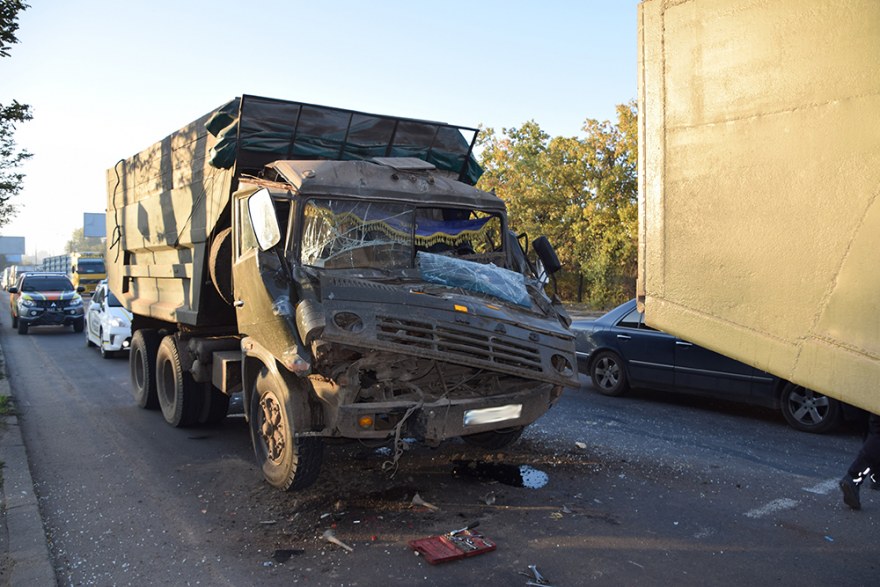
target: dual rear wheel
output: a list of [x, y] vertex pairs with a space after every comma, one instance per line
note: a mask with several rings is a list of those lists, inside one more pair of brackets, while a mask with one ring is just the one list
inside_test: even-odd
[[175, 427], [186, 427], [200, 424], [213, 425], [223, 420], [228, 413], [229, 397], [215, 388], [209, 383], [197, 383], [182, 365], [178, 337], [172, 335], [161, 337], [155, 330], [141, 329], [135, 332], [132, 338], [130, 353], [131, 384], [136, 403], [144, 409], [160, 409], [166, 422]]
[[[154, 330], [142, 329], [135, 332], [132, 341], [130, 354], [131, 380], [136, 402], [144, 409], [161, 409], [165, 421], [175, 427], [217, 423], [226, 416], [230, 398], [207, 384], [196, 383], [182, 365], [178, 338], [172, 335], [161, 338]], [[295, 430], [294, 405], [289, 387], [279, 374], [263, 366], [251, 389], [248, 411], [250, 430], [256, 458], [265, 478], [270, 485], [285, 491], [305, 488], [313, 484], [319, 474], [323, 456], [323, 440], [318, 437], [298, 437]]]

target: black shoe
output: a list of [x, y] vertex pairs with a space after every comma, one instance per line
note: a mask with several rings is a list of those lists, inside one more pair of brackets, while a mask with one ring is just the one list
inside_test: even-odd
[[843, 494], [843, 499], [845, 504], [854, 510], [860, 510], [859, 485], [857, 484], [847, 475], [840, 480], [838, 484]]

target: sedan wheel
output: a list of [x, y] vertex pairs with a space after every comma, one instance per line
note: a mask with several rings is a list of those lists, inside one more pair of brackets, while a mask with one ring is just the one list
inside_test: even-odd
[[99, 331], [100, 348], [100, 352], [103, 359], [110, 359], [114, 357], [115, 353], [111, 351], [106, 350], [105, 345], [106, 344], [103, 337], [103, 330]]
[[832, 431], [839, 426], [842, 414], [840, 403], [834, 399], [814, 391], [789, 382], [783, 389], [781, 399], [781, 407], [784, 418], [795, 429], [806, 432], [815, 433], [824, 433]]
[[615, 353], [608, 351], [604, 351], [597, 354], [590, 365], [590, 373], [593, 384], [600, 393], [607, 396], [622, 396], [628, 389], [627, 379], [622, 359]]

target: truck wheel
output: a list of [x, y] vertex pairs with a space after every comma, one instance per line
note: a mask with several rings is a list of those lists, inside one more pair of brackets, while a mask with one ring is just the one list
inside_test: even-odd
[[19, 323], [18, 317], [17, 316], [13, 314], [12, 317], [12, 326], [13, 328], [17, 328]]
[[520, 437], [523, 431], [523, 427], [513, 427], [463, 436], [461, 437], [467, 444], [487, 450], [496, 450], [505, 448], [515, 443]]
[[159, 345], [159, 336], [153, 329], [142, 329], [136, 331], [132, 337], [129, 357], [131, 386], [136, 403], [143, 409], [155, 409], [159, 407], [156, 389], [155, 374], [156, 357]]
[[84, 320], [85, 319], [81, 318], [79, 319], [74, 321], [73, 324], [73, 329], [75, 333], [82, 333], [84, 330]]
[[295, 438], [292, 427], [290, 392], [282, 381], [264, 366], [255, 382], [249, 405], [249, 422], [252, 440], [257, 461], [268, 483], [276, 488], [286, 491], [306, 488], [314, 483], [319, 474], [323, 453], [323, 441], [316, 437]]
[[215, 425], [221, 422], [227, 415], [230, 401], [230, 397], [226, 394], [215, 388], [211, 385], [206, 385], [203, 400], [203, 406], [198, 421], [200, 424], [209, 425]]
[[28, 333], [28, 323], [19, 320], [17, 326], [18, 334], [23, 335], [29, 334]]
[[191, 374], [182, 368], [176, 336], [166, 336], [161, 340], [156, 357], [156, 389], [159, 406], [167, 423], [175, 427], [186, 427], [197, 423], [202, 406], [202, 389], [192, 378]]

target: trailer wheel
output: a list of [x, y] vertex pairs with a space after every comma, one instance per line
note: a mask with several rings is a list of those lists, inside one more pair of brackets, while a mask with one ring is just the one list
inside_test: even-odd
[[318, 477], [323, 455], [323, 440], [317, 437], [295, 437], [292, 425], [290, 393], [283, 381], [264, 366], [255, 382], [249, 408], [249, 423], [256, 459], [268, 483], [273, 486], [284, 491], [303, 489], [313, 484]]
[[520, 437], [523, 431], [523, 427], [512, 427], [502, 429], [467, 435], [461, 437], [466, 443], [476, 447], [488, 450], [497, 450], [505, 448], [515, 443]]
[[232, 243], [231, 234], [231, 228], [226, 228], [218, 233], [212, 242], [208, 262], [208, 267], [211, 280], [216, 290], [220, 296], [227, 304], [231, 305], [233, 301], [232, 285], [231, 252]]
[[136, 331], [132, 337], [129, 357], [131, 386], [136, 403], [142, 408], [154, 410], [159, 407], [156, 390], [155, 373], [156, 357], [160, 341], [157, 333], [150, 329], [142, 329]]
[[191, 374], [182, 368], [176, 336], [171, 335], [163, 338], [159, 346], [156, 358], [156, 389], [159, 406], [167, 423], [175, 427], [186, 427], [197, 423], [203, 403], [201, 387], [192, 379]]

